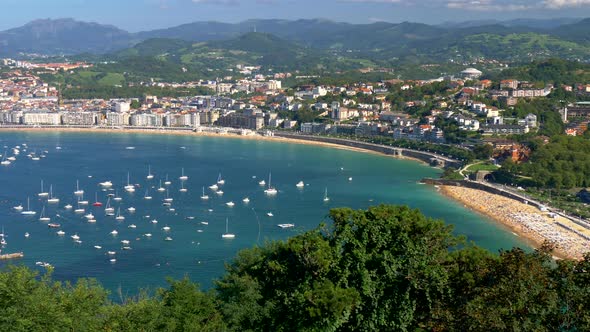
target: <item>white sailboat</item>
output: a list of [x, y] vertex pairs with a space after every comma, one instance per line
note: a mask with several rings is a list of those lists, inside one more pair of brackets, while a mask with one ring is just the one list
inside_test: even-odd
[[80, 214], [85, 212], [85, 209], [80, 207], [81, 203], [80, 205], [81, 200], [80, 202], [80, 196], [78, 199], [78, 205], [77, 209], [74, 210], [75, 213]]
[[166, 190], [166, 198], [165, 198], [162, 200], [166, 203], [171, 203], [173, 200], [174, 199], [169, 197], [169, 192], [170, 191]]
[[245, 197], [242, 201], [247, 204], [248, 203], [250, 202], [250, 199], [247, 197]]
[[222, 234], [222, 238], [228, 239], [232, 239], [235, 238], [235, 234], [229, 233], [228, 228], [228, 218], [226, 218], [226, 230], [224, 234]]
[[168, 176], [168, 174], [166, 174], [166, 179], [164, 183], [164, 185], [168, 185], [167, 186], [171, 184], [171, 181], [169, 181]]
[[7, 241], [5, 239], [4, 227], [2, 225], [2, 233], [0, 233], [0, 245], [3, 247], [7, 245]]
[[41, 197], [48, 197], [49, 195], [49, 193], [48, 192], [44, 192], [43, 180], [41, 180], [41, 192], [38, 193], [38, 196]]
[[135, 188], [134, 186], [130, 184], [130, 175], [128, 171], [127, 181], [127, 185], [124, 188], [126, 191], [132, 193], [130, 192], [135, 192]]
[[181, 181], [181, 188], [178, 190], [181, 192], [186, 192], [189, 190], [185, 188], [184, 187], [184, 181]]
[[215, 191], [218, 190], [219, 187], [218, 187], [217, 183], [210, 185], [208, 188]]
[[303, 188], [305, 185], [303, 181], [299, 181], [296, 185], [297, 188]]
[[221, 185], [225, 184], [225, 180], [221, 177], [221, 173], [219, 173], [217, 181], [217, 184]]
[[76, 184], [76, 192], [75, 190], [74, 194], [80, 196], [78, 195], [82, 195], [84, 194], [84, 190], [80, 190], [79, 187], [79, 182], [77, 179]]
[[184, 175], [184, 168], [182, 168], [181, 175], [179, 178], [181, 181], [185, 181], [188, 180], [188, 176]]
[[327, 188], [326, 186], [323, 200], [324, 202], [328, 202], [330, 199], [328, 196], [327, 192]]
[[125, 217], [120, 214], [120, 206], [117, 211], [117, 214], [115, 219], [118, 221], [122, 221], [125, 220]]
[[279, 192], [274, 188], [272, 187], [271, 182], [271, 173], [269, 173], [269, 175], [268, 188], [263, 192], [268, 195], [275, 195]]
[[36, 213], [35, 211], [31, 211], [30, 208], [30, 200], [28, 196], [27, 199], [27, 210], [21, 212], [22, 215], [35, 215]]
[[115, 195], [113, 199], [115, 201], [121, 201], [122, 199], [122, 197], [119, 197], [118, 194], [118, 190], [115, 190]]
[[296, 225], [291, 223], [287, 223], [285, 224], [278, 224], [277, 226], [284, 229], [287, 228], [292, 228]]
[[236, 204], [232, 201], [228, 201], [230, 202], [226, 202], [226, 204], [228, 207], [232, 207]]
[[145, 177], [149, 180], [153, 179], [154, 177], [154, 176], [151, 172], [151, 165], [148, 165], [148, 175]]
[[19, 212], [23, 210], [23, 206], [19, 204], [19, 205], [13, 207], [13, 208], [15, 211], [19, 211]]
[[111, 181], [107, 181], [99, 183], [100, 186], [106, 189], [107, 188], [111, 188], [113, 184], [112, 183]]
[[160, 178], [159, 187], [157, 190], [159, 192], [164, 192], [166, 190], [163, 186], [162, 188], [162, 181]]
[[145, 201], [146, 200], [151, 200], [152, 198], [153, 197], [149, 195], [148, 189], [147, 188], [144, 196]]
[[52, 219], [49, 217], [45, 216], [45, 206], [43, 206], [40, 216], [39, 221], [44, 222], [48, 222]]
[[5, 152], [2, 158], [3, 158], [1, 162], [0, 163], [2, 165], [10, 165], [11, 163], [11, 161], [9, 160], [7, 160], [7, 155], [6, 157], [7, 151], [6, 149]]
[[114, 209], [110, 204], [110, 197], [108, 197], [107, 200], [105, 210], [105, 214], [110, 215], [112, 215], [114, 213]]
[[85, 201], [82, 194], [79, 198], [78, 204], [81, 205], [88, 205], [89, 203], [86, 199]]
[[203, 185], [202, 190], [202, 194], [200, 198], [203, 200], [208, 200], [209, 198], [209, 196], [205, 194], [204, 187]]
[[49, 197], [47, 201], [49, 203], [54, 204], [59, 203], [60, 199], [53, 196], [52, 187], [52, 185], [50, 185], [50, 188]]

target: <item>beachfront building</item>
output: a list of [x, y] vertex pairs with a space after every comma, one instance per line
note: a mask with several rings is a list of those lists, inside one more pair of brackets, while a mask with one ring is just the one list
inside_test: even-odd
[[23, 124], [28, 125], [61, 125], [61, 114], [56, 112], [25, 112], [23, 115]]
[[3, 111], [1, 112], [0, 113], [0, 123], [3, 124], [21, 124], [24, 112], [22, 111]]
[[130, 116], [130, 122], [132, 126], [145, 127], [160, 127], [164, 125], [164, 115], [157, 113], [135, 113]]
[[118, 127], [125, 126], [129, 126], [130, 122], [130, 117], [129, 113], [108, 112], [106, 115], [106, 125], [109, 126]]
[[62, 123], [65, 125], [74, 125], [89, 126], [97, 124], [97, 113], [93, 112], [62, 112]]
[[218, 119], [217, 124], [224, 127], [242, 128], [258, 130], [264, 127], [264, 116], [260, 113], [248, 114], [234, 113], [230, 113], [230, 114], [223, 116]]

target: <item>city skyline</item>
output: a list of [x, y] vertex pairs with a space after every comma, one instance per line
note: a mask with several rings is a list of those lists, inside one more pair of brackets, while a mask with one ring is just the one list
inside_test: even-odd
[[36, 19], [70, 17], [78, 20], [109, 24], [133, 32], [170, 27], [197, 21], [215, 21], [233, 23], [251, 19], [311, 19], [320, 18], [336, 21], [355, 23], [391, 22], [395, 23], [406, 21], [434, 24], [479, 20], [506, 20], [520, 18], [533, 18], [546, 19], [558, 17], [590, 17], [590, 0], [477, 0], [437, 0], [433, 1], [405, 0], [329, 0], [321, 1], [301, 0], [297, 1], [287, 0], [136, 0], [124, 1], [106, 0], [99, 2], [84, 0], [57, 0], [49, 2], [36, 0], [5, 0], [0, 18], [0, 31], [20, 26]]

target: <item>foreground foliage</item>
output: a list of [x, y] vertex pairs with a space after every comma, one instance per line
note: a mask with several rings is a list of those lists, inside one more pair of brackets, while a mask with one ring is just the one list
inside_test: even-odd
[[271, 242], [264, 246], [241, 251], [212, 291], [205, 293], [187, 278], [177, 281], [169, 280], [169, 288], [159, 290], [153, 297], [143, 294], [122, 304], [110, 302], [107, 292], [94, 281], [81, 280], [74, 284], [53, 282], [49, 273], [41, 276], [24, 267], [10, 267], [0, 274], [0, 330], [21, 331], [364, 331], [585, 331], [590, 330], [590, 256], [581, 262], [565, 261], [552, 262], [547, 247], [531, 253], [516, 248], [496, 255], [472, 245], [466, 245], [462, 239], [452, 234], [452, 227], [427, 217], [407, 207], [383, 205], [366, 210], [334, 209], [329, 213], [333, 225], [325, 225], [282, 242]]

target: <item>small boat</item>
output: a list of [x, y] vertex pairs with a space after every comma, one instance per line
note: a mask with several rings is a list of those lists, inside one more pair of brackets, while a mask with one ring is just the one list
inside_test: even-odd
[[175, 208], [169, 208], [168, 210], [171, 212], [175, 212]]
[[110, 206], [110, 196], [109, 198], [108, 196], [106, 205], [105, 210], [105, 214], [110, 215], [108, 214], [113, 214], [114, 212], [114, 208]]
[[27, 231], [24, 235], [25, 238], [29, 238], [30, 236], [30, 235]]
[[45, 216], [45, 205], [42, 209], [40, 216], [39, 221], [44, 222], [48, 222], [52, 219], [49, 217]]
[[144, 196], [145, 201], [146, 200], [151, 200], [152, 198], [153, 197], [149, 195], [148, 189], [147, 188]]
[[352, 177], [350, 177], [349, 176], [348, 181], [352, 181]]
[[156, 224], [159, 222], [155, 219], [154, 219], [152, 220], [151, 221], [152, 224]]
[[245, 203], [249, 203], [250, 201], [251, 200], [247, 197], [245, 197], [242, 201]]
[[222, 238], [227, 239], [231, 239], [235, 238], [235, 234], [229, 233], [228, 228], [228, 218], [226, 218], [226, 230], [224, 234], [222, 234]]
[[81, 238], [76, 234], [75, 234], [70, 237], [74, 240], [78, 240]]
[[83, 199], [83, 193], [80, 197], [79, 195], [78, 205], [88, 205], [89, 203], [88, 201]]
[[201, 224], [204, 225], [208, 225], [209, 223], [210, 222], [202, 221]]
[[73, 208], [74, 207], [70, 204], [67, 204], [63, 207], [68, 210], [69, 210]]
[[119, 191], [115, 190], [115, 195], [113, 199], [115, 201], [121, 201], [122, 199], [123, 198], [118, 196], [118, 192]]
[[104, 188], [111, 188], [113, 184], [112, 183], [111, 181], [107, 181], [99, 183], [100, 186]]
[[232, 201], [228, 201], [230, 202], [226, 202], [226, 204], [228, 207], [232, 207], [236, 204]]
[[13, 162], [11, 161], [16, 161], [16, 157], [12, 156], [10, 157], [8, 157], [7, 160]]
[[173, 201], [173, 200], [174, 199], [169, 197], [169, 192], [170, 191], [166, 190], [166, 198], [163, 199], [163, 201], [169, 203]]
[[111, 258], [109, 261], [112, 263], [115, 263], [117, 260], [115, 258]]
[[80, 244], [82, 243], [82, 241], [78, 239], [79, 240], [74, 240], [75, 243]]
[[14, 210], [17, 211], [21, 211], [23, 210], [23, 206], [19, 204], [19, 205], [13, 207]]
[[131, 250], [131, 247], [129, 246], [123, 246], [122, 249], [125, 250]]
[[164, 183], [164, 185], [170, 185], [171, 183], [171, 181], [169, 181], [168, 176], [168, 174], [166, 174], [166, 179]]
[[48, 197], [49, 195], [49, 193], [48, 192], [44, 192], [43, 184], [43, 180], [41, 180], [41, 192], [39, 193], [38, 194], [39, 197]]
[[114, 230], [109, 233], [112, 235], [118, 235], [118, 231], [116, 230]]
[[84, 190], [79, 189], [79, 182], [77, 179], [76, 184], [76, 191], [74, 191], [74, 194], [78, 196], [81, 195], [83, 195], [84, 191]]
[[169, 202], [165, 202], [161, 204], [164, 206], [169, 207], [171, 206], [171, 203]]
[[95, 201], [92, 205], [95, 207], [99, 207], [103, 206], [103, 203], [99, 201], [98, 200], [97, 193], [95, 193]]
[[130, 224], [128, 227], [129, 228], [131, 228], [134, 229], [138, 227], [134, 224]]
[[185, 188], [184, 187], [184, 183], [185, 182], [181, 181], [181, 188], [178, 190], [181, 192], [186, 192], [189, 191]]
[[87, 222], [90, 223], [96, 223], [96, 219], [88, 219]]
[[327, 190], [327, 186], [325, 189], [325, 192], [323, 200], [325, 202], [327, 202], [331, 199], [328, 197]]
[[115, 251], [107, 251], [107, 254], [112, 256], [113, 255], [117, 254], [116, 253]]
[[164, 186], [163, 188], [162, 185], [162, 181], [160, 180], [159, 188], [156, 190], [159, 192], [164, 192], [165, 190]]
[[50, 185], [50, 188], [49, 197], [47, 201], [48, 203], [53, 204], [59, 203], [60, 199], [53, 196], [52, 187], [52, 185]]
[[167, 241], [171, 241], [174, 240], [170, 237], [167, 237], [163, 240]]
[[187, 216], [186, 219], [191, 220], [195, 219], [195, 217], [193, 216]]
[[197, 230], [197, 232], [202, 233], [203, 231], [204, 230], [201, 229]]
[[78, 208], [74, 210], [75, 213], [80, 214], [81, 214], [85, 212], [85, 209], [83, 208]]
[[27, 199], [27, 209], [26, 211], [22, 211], [21, 214], [24, 215], [35, 215], [36, 213], [35, 211], [31, 211], [30, 208], [30, 204], [29, 206], [30, 200], [28, 196]]
[[299, 181], [296, 185], [297, 188], [303, 188], [305, 185], [303, 181]]
[[208, 200], [209, 198], [209, 196], [205, 194], [204, 187], [203, 185], [202, 190], [202, 194], [200, 198], [203, 200]]
[[275, 215], [271, 212], [269, 212], [268, 211], [267, 216], [272, 217]]
[[150, 180], [154, 178], [154, 176], [151, 172], [151, 165], [148, 165], [148, 176], [147, 174], [146, 179]]
[[266, 184], [265, 180], [262, 180], [257, 183], [261, 186], [265, 186]]
[[127, 245], [131, 242], [128, 240], [121, 240], [121, 242], [123, 245]]
[[50, 228], [59, 228], [61, 225], [58, 223], [49, 223], [48, 226]]
[[133, 207], [129, 207], [127, 210], [129, 211], [127, 212], [133, 213], [137, 210]]
[[92, 219], [94, 219], [94, 215], [91, 213], [89, 213], [84, 216], [84, 217], [89, 220]]
[[216, 194], [220, 196], [224, 194], [225, 193], [221, 190], [217, 190], [216, 193]]
[[152, 237], [152, 234], [151, 233], [148, 233], [144, 234], [144, 236], [150, 238], [148, 237]]
[[270, 195], [275, 195], [279, 192], [276, 189], [272, 187], [271, 182], [271, 173], [269, 173], [269, 178], [268, 187], [264, 192], [265, 194]]
[[295, 226], [295, 225], [291, 223], [287, 223], [285, 224], [278, 224], [277, 226], [284, 229], [285, 228], [291, 228]]
[[0, 163], [2, 165], [10, 165], [11, 163], [11, 161], [9, 160], [7, 160], [7, 155], [6, 157], [7, 150], [5, 150], [5, 153], [4, 153], [2, 161]]
[[188, 180], [188, 176], [184, 175], [184, 168], [182, 168], [181, 175], [179, 178], [179, 180], [184, 181]]
[[218, 185], [222, 185], [225, 184], [225, 180], [223, 178], [222, 180], [221, 174], [220, 172], [218, 176], [217, 183]]
[[134, 150], [136, 148], [133, 146], [128, 146], [124, 149], [130, 150]]
[[95, 245], [94, 248], [97, 249], [101, 249], [103, 248], [99, 245]]
[[131, 192], [129, 193], [135, 192], [135, 188], [134, 186], [130, 184], [130, 175], [128, 171], [127, 181], [127, 185], [123, 188], [128, 192]]
[[166, 232], [170, 231], [171, 228], [169, 226], [165, 226], [161, 228], [163, 229], [162, 230]]
[[61, 230], [59, 230], [55, 233], [60, 236], [66, 235], [65, 234], [65, 232]]
[[213, 184], [208, 187], [208, 188], [215, 191], [219, 189], [217, 188], [219, 188], [217, 184]]
[[117, 211], [117, 214], [115, 218], [117, 221], [121, 221], [125, 220], [125, 217], [120, 214], [120, 206]]

